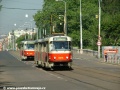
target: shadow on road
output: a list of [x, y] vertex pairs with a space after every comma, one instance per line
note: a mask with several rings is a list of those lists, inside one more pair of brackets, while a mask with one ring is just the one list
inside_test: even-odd
[[53, 66], [53, 71], [68, 71], [75, 70], [72, 68], [70, 68], [66, 66], [61, 67], [63, 66], [55, 66], [54, 68]]
[[[6, 81], [5, 82], [3, 77], [2, 79], [2, 73], [5, 73], [4, 72], [2, 69], [2, 68], [7, 66], [3, 65], [0, 65], [0, 90], [4, 90], [3, 87], [7, 87], [11, 85], [10, 82]], [[3, 74], [3, 75], [4, 75], [5, 74]]]
[[23, 61], [34, 61], [34, 58], [30, 58], [22, 60]]
[[75, 70], [72, 68], [70, 68], [66, 66], [56, 66], [52, 68], [47, 68], [39, 66], [35, 66], [38, 68], [41, 68], [46, 71], [68, 71]]

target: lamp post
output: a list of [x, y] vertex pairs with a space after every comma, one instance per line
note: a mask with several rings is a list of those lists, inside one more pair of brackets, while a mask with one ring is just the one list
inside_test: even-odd
[[[32, 23], [30, 22], [26, 22], [24, 23], [30, 24], [31, 27], [29, 28], [32, 29]], [[28, 18], [28, 14], [26, 14], [25, 17]]]
[[[14, 51], [16, 49], [15, 44], [15, 40], [16, 42], [15, 37], [15, 30], [12, 30], [13, 42], [13, 49]], [[14, 25], [16, 29], [16, 24], [17, 26], [16, 22]]]
[[29, 25], [31, 30], [32, 30], [32, 23], [30, 22], [25, 22], [26, 25]]
[[66, 36], [67, 34], [67, 23], [66, 10], [66, 1], [62, 0], [57, 0], [55, 1], [60, 1], [64, 2], [65, 6], [64, 17], [64, 32]]
[[83, 54], [83, 46], [82, 33], [82, 19], [81, 6], [81, 0], [80, 1], [80, 54]]
[[[32, 23], [30, 22], [25, 22], [25, 24], [30, 24], [30, 28], [32, 33], [31, 34], [31, 40], [32, 38], [32, 34], [33, 32], [32, 27]], [[28, 18], [28, 14], [26, 14], [25, 17]], [[29, 35], [28, 36], [29, 38]]]
[[15, 47], [15, 41], [14, 34], [14, 30], [12, 30], [12, 48], [14, 51]]
[[99, 4], [99, 21], [98, 34], [98, 43], [97, 41], [98, 49], [98, 58], [100, 58], [100, 52], [101, 40], [100, 34], [100, 30], [101, 26], [100, 28], [101, 24], [101, 8], [100, 1], [102, 0], [98, 0]]

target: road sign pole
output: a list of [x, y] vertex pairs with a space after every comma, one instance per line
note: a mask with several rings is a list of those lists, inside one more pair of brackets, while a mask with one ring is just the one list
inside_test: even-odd
[[98, 45], [98, 58], [100, 58], [100, 45]]

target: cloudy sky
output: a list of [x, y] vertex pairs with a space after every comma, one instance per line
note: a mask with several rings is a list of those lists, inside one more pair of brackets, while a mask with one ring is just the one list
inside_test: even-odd
[[[3, 5], [3, 7], [0, 12], [0, 35], [3, 34], [7, 34], [14, 29], [15, 29], [19, 28], [25, 24], [25, 22], [29, 22], [30, 25], [32, 22], [32, 27], [35, 27], [33, 19], [33, 16], [37, 11], [42, 9], [43, 1], [44, 0], [2, 0], [2, 3], [1, 1], [0, 5]], [[28, 17], [25, 16], [28, 15]]]

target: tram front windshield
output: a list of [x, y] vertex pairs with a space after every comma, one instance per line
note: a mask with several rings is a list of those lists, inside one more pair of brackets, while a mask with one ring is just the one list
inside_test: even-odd
[[32, 49], [33, 51], [34, 47], [34, 44], [25, 44], [24, 47], [26, 49]]
[[50, 50], [53, 51], [57, 50], [58, 52], [58, 50], [62, 51], [67, 50], [71, 50], [71, 42], [69, 41], [51, 41], [50, 44]]

